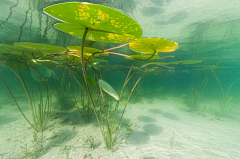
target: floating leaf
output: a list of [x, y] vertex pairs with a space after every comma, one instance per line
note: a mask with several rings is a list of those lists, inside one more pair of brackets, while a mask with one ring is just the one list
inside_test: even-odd
[[[60, 59], [69, 61], [76, 60], [80, 62], [81, 60], [81, 59], [80, 55], [73, 52], [67, 52], [67, 54], [62, 54], [54, 58], [56, 59]], [[87, 59], [90, 57], [85, 55], [83, 57]]]
[[[48, 81], [52, 74], [51, 72], [46, 66], [38, 64], [33, 65], [34, 68], [30, 67], [30, 73], [33, 78], [38, 82], [44, 81], [42, 77], [43, 76], [46, 81]], [[39, 71], [36, 71], [37, 70]]]
[[17, 42], [13, 44], [16, 46], [22, 48], [24, 48], [24, 55], [33, 58], [31, 57], [36, 58], [37, 58], [48, 55], [53, 54], [58, 54], [58, 53], [67, 51], [67, 49], [65, 48], [53, 45], [40, 43], [23, 42]]
[[160, 52], [169, 52], [173, 51], [177, 49], [178, 45], [176, 42], [170, 40], [159, 38], [140, 38], [136, 40], [130, 42], [129, 47], [134, 51], [145, 54], [153, 54], [155, 50], [156, 51], [156, 55]]
[[13, 45], [3, 44], [0, 43], [0, 54], [11, 55], [15, 55], [15, 57], [18, 57], [23, 55], [22, 52], [24, 50]]
[[60, 64], [52, 60], [36, 60], [36, 62], [47, 67], [47, 68], [52, 69], [58, 66]]
[[107, 93], [117, 100], [119, 100], [120, 99], [118, 95], [112, 87], [106, 82], [100, 79], [99, 78], [99, 83], [102, 89]]
[[128, 42], [133, 40], [142, 36], [142, 30], [138, 23], [128, 16], [114, 9], [104, 6], [96, 4], [75, 2], [69, 2], [57, 4], [47, 7], [43, 9], [45, 13], [57, 19], [67, 23], [58, 23], [54, 25], [57, 28], [62, 31], [77, 37], [83, 37], [84, 32], [86, 28], [88, 28], [88, 32], [86, 36], [87, 41], [88, 40], [106, 42]]
[[[132, 57], [134, 58], [126, 57], [125, 58], [125, 59], [129, 59], [134, 60], [133, 58], [144, 59], [142, 60], [150, 58], [152, 55], [127, 55]], [[159, 56], [156, 55], [151, 58], [152, 59], [159, 59]]]
[[[55, 58], [59, 60], [60, 60], [60, 59], [68, 61], [73, 61], [71, 62], [76, 61], [74, 62], [78, 61], [80, 65], [81, 61], [81, 59], [80, 55], [68, 52], [68, 54], [63, 54]], [[88, 61], [93, 62], [109, 62], [106, 60], [92, 58]], [[84, 55], [83, 57], [86, 59], [89, 59], [89, 56]], [[86, 62], [85, 60], [84, 62]]]
[[[105, 53], [101, 50], [89, 47], [84, 47], [84, 51], [83, 53], [84, 55], [91, 56], [93, 53], [94, 55], [95, 56], [100, 56], [98, 55], [107, 56], [110, 54], [106, 53]], [[70, 51], [80, 54], [81, 52], [81, 46], [69, 46], [66, 48]]]
[[89, 61], [91, 62], [109, 62], [107, 60], [99, 59], [94, 59], [94, 58]]
[[168, 64], [193, 64], [200, 63], [203, 61], [201, 60], [187, 60], [183, 61], [177, 61], [171, 62]]
[[28, 67], [27, 63], [15, 60], [9, 60], [5, 62], [5, 66], [6, 65], [11, 68], [14, 69], [22, 69], [20, 70], [28, 69]]

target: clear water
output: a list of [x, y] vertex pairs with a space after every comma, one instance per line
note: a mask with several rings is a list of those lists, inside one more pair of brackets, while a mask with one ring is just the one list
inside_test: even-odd
[[[51, 115], [45, 131], [44, 146], [36, 148], [41, 143], [34, 141], [34, 131], [20, 113], [11, 95], [1, 80], [0, 85], [0, 130], [1, 140], [0, 157], [5, 158], [120, 158], [238, 158], [240, 154], [236, 151], [240, 148], [239, 142], [240, 114], [239, 95], [240, 91], [239, 58], [239, 46], [240, 31], [239, 8], [240, 2], [236, 0], [229, 1], [221, 0], [200, 0], [196, 1], [178, 0], [92, 0], [87, 2], [103, 5], [121, 10], [139, 23], [143, 31], [143, 37], [155, 37], [168, 39], [177, 42], [179, 46], [175, 51], [168, 53], [158, 53], [160, 57], [171, 55], [178, 57], [181, 61], [190, 60], [203, 60], [199, 64], [182, 64], [177, 68], [173, 69], [159, 66], [152, 71], [143, 76], [132, 95], [123, 118], [121, 130], [119, 136], [120, 143], [114, 151], [106, 150], [95, 115], [92, 115], [90, 121], [86, 122], [84, 113], [79, 113], [83, 108], [78, 103], [79, 111], [76, 102], [81, 102], [79, 85], [72, 79], [71, 88], [65, 104], [67, 110], [61, 110], [60, 104], [56, 97], [58, 90], [52, 77], [48, 82], [51, 90], [52, 106]], [[43, 14], [43, 8], [54, 4], [72, 1], [56, 0], [0, 0], [0, 44], [7, 44], [12, 45], [16, 42], [29, 42], [50, 44], [65, 47], [73, 45], [81, 45], [81, 38], [75, 37], [62, 32], [52, 26], [59, 21]], [[101, 58], [110, 61], [106, 63], [100, 63], [96, 65], [97, 71], [101, 70], [103, 79], [112, 86], [119, 94], [133, 61], [114, 55]], [[22, 84], [17, 77], [5, 64], [6, 60], [1, 48], [0, 53], [0, 75], [23, 111], [32, 123], [32, 119], [27, 96]], [[39, 83], [35, 82], [27, 70], [22, 70], [22, 75], [29, 90], [33, 90], [33, 96], [30, 92], [31, 100], [39, 101]], [[121, 112], [129, 94], [136, 81], [144, 73], [144, 69], [133, 76], [122, 96], [119, 111]], [[56, 85], [69, 86], [68, 73], [59, 67], [51, 69], [62, 81]], [[92, 47], [100, 49], [111, 48], [122, 44], [93, 42]], [[92, 135], [96, 142], [93, 150], [83, 145], [88, 134]], [[126, 46], [113, 51], [129, 55], [133, 52]], [[147, 63], [142, 61], [135, 61], [134, 66], [139, 67]], [[164, 58], [161, 62], [169, 62], [176, 61], [176, 58]], [[225, 104], [226, 110], [221, 112], [221, 104]], [[46, 99], [46, 90], [44, 86], [42, 93]], [[191, 140], [192, 135], [202, 140]], [[85, 104], [89, 104], [88, 99], [85, 95]], [[190, 125], [200, 132], [192, 130]], [[108, 95], [103, 93], [109, 102]], [[89, 75], [93, 75], [93, 71], [89, 71]], [[205, 126], [197, 125], [202, 122]], [[119, 112], [117, 121], [121, 117]], [[170, 127], [162, 121], [169, 123]], [[132, 126], [126, 126], [130, 122]], [[78, 81], [82, 82], [79, 76]], [[17, 73], [19, 69], [14, 69]]]

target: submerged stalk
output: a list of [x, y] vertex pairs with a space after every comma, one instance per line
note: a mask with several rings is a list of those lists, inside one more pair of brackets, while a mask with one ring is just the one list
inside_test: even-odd
[[[85, 39], [89, 29], [87, 28], [86, 28], [83, 35], [81, 49], [81, 62], [83, 74], [86, 86], [88, 93], [89, 96], [93, 105], [94, 111], [98, 121], [98, 123], [102, 132], [103, 137], [104, 135], [104, 125], [101, 126], [101, 125], [97, 116], [97, 113], [94, 103], [90, 90], [87, 79], [86, 72], [86, 67], [84, 66], [83, 57], [84, 59], [83, 55], [84, 47]], [[112, 139], [109, 123], [107, 116], [107, 114], [106, 107], [104, 106], [106, 118], [108, 130], [108, 132], [110, 136], [111, 149], [113, 150], [112, 143]]]

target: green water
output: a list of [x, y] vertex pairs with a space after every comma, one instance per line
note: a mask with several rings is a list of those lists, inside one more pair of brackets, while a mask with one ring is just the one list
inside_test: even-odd
[[[69, 17], [63, 20], [53, 15], [49, 16], [44, 8], [52, 5], [72, 1], [56, 0], [0, 0], [0, 112], [1, 142], [7, 147], [0, 150], [0, 158], [60, 158], [197, 158], [184, 143], [177, 144], [172, 138], [180, 134], [178, 126], [179, 122], [185, 126], [182, 130], [188, 129], [188, 125], [184, 121], [190, 120], [196, 123], [206, 122], [210, 125], [215, 122], [222, 128], [226, 127], [226, 131], [239, 130], [240, 118], [239, 90], [240, 86], [239, 63], [239, 41], [240, 35], [239, 4], [238, 0], [228, 2], [221, 0], [190, 2], [183, 0], [98, 0], [83, 1], [116, 9], [108, 13], [110, 18], [114, 17], [110, 23], [104, 23], [104, 12], [89, 12], [90, 16], [101, 14], [98, 18], [92, 19], [91, 24], [80, 22], [75, 24], [74, 20]], [[76, 51], [76, 46], [81, 46], [84, 29], [80, 37], [70, 35], [82, 29], [65, 30], [53, 24], [64, 22], [70, 23], [74, 26], [83, 26], [100, 34], [95, 42], [88, 33], [84, 45], [98, 50], [86, 50], [90, 53], [101, 53], [87, 60], [87, 55], [83, 58], [86, 75], [81, 64], [81, 47]], [[201, 153], [203, 158], [235, 158], [240, 155], [234, 149], [239, 149], [239, 137], [232, 135], [229, 149], [233, 149], [233, 154], [223, 152], [225, 141], [207, 152], [195, 149], [197, 153]], [[174, 44], [167, 43], [171, 51], [158, 50], [163, 41], [156, 46], [151, 43], [140, 48], [128, 45], [124, 42], [131, 33], [135, 34], [133, 39], [150, 38], [154, 37], [153, 43], [160, 38], [171, 40]], [[156, 51], [157, 56], [153, 59], [145, 61], [127, 59], [123, 56], [136, 55], [141, 55], [149, 45], [152, 50]], [[113, 34], [117, 33], [123, 37], [116, 43], [110, 38], [104, 42], [106, 32]], [[98, 78], [106, 81], [112, 88], [107, 91], [99, 88]], [[60, 9], [53, 11], [65, 15], [73, 15], [73, 11], [66, 11]], [[127, 15], [129, 22], [123, 20], [113, 26], [114, 21], [122, 18], [123, 14]], [[169, 149], [158, 150], [165, 142], [171, 142]], [[170, 123], [172, 127], [168, 128], [158, 123], [163, 120]], [[231, 133], [222, 132], [218, 135], [227, 139]], [[215, 131], [206, 127], [198, 131], [205, 130], [210, 132], [209, 139]], [[101, 51], [115, 47], [120, 47], [108, 51], [104, 56]], [[177, 147], [176, 154], [168, 153], [173, 147]], [[131, 32], [131, 26], [136, 28], [136, 32], [142, 29], [142, 33]], [[169, 109], [165, 107], [165, 100], [172, 104]], [[178, 154], [182, 148], [188, 156]], [[194, 130], [189, 132], [190, 137], [196, 135]], [[163, 142], [161, 146], [153, 142], [159, 140]], [[146, 148], [150, 145], [149, 155]], [[157, 62], [146, 66], [149, 62]], [[158, 137], [153, 141], [152, 136]], [[140, 56], [135, 56], [139, 58], [147, 58]], [[77, 8], [81, 11], [82, 6]], [[124, 145], [125, 141], [130, 144]]]

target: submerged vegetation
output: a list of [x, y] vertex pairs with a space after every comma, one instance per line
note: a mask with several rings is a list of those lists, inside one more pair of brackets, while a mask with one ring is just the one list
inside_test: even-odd
[[[2, 73], [0, 79], [22, 115], [30, 126], [34, 129], [34, 139], [35, 147], [34, 152], [45, 150], [43, 133], [47, 129], [51, 130], [49, 122], [51, 114], [53, 110], [61, 114], [76, 110], [79, 112], [81, 119], [88, 123], [94, 120], [98, 123], [106, 149], [113, 151], [116, 149], [118, 138], [121, 132], [121, 123], [124, 119], [124, 114], [131, 97], [134, 102], [139, 98], [140, 92], [132, 93], [137, 90], [140, 90], [142, 78], [152, 71], [160, 76], [164, 69], [169, 73], [181, 65], [198, 64], [203, 60], [188, 60], [182, 61], [176, 56], [167, 54], [174, 51], [178, 48], [178, 44], [173, 41], [157, 37], [142, 37], [143, 31], [139, 24], [133, 19], [122, 12], [112, 8], [97, 4], [76, 2], [71, 2], [56, 4], [46, 7], [50, 0], [43, 0], [36, 2], [29, 2], [29, 10], [33, 15], [33, 10], [31, 10], [31, 3], [38, 3], [39, 17], [38, 39], [34, 41], [30, 30], [30, 39], [23, 39], [22, 34], [25, 23], [22, 24], [21, 30], [18, 36], [7, 41], [0, 45], [0, 61], [2, 65], [6, 67], [9, 72], [13, 73], [16, 79], [20, 82], [29, 105], [31, 113], [31, 119], [24, 113], [23, 108]], [[193, 111], [198, 110], [204, 96], [208, 81], [207, 77], [203, 79], [198, 79], [192, 84], [185, 104]], [[231, 84], [225, 95], [219, 79], [211, 66], [211, 69], [217, 81], [218, 85], [217, 89], [221, 90], [219, 101], [220, 101], [220, 114], [223, 118], [236, 104], [229, 106], [233, 96], [228, 96], [229, 91], [238, 78]], [[92, 149], [96, 148], [101, 144], [91, 134], [84, 139], [85, 147]], [[130, 65], [112, 65], [108, 62], [109, 56], [116, 58], [120, 57], [125, 61]], [[114, 73], [122, 69], [126, 72], [123, 83], [121, 83], [122, 79], [118, 81], [114, 81], [107, 77], [113, 78]], [[52, 39], [46, 38], [49, 29], [53, 29]], [[130, 53], [120, 53], [119, 49], [127, 48]], [[57, 108], [52, 107], [52, 101], [56, 98]], [[154, 92], [149, 91], [141, 94], [152, 96]], [[72, 124], [70, 117], [66, 117], [62, 123], [66, 121]], [[43, 32], [42, 27], [43, 19], [45, 20], [46, 26]], [[51, 24], [57, 20], [62, 22], [54, 24], [55, 31]], [[119, 43], [119, 46], [109, 47], [112, 43]], [[23, 148], [27, 156], [29, 155], [28, 148]], [[173, 133], [171, 147], [174, 147], [174, 135]], [[132, 127], [127, 127], [125, 131], [133, 131]], [[42, 12], [48, 16], [42, 19]], [[160, 87], [158, 93], [165, 92]], [[200, 66], [196, 69], [209, 69]], [[158, 55], [160, 53], [166, 53], [166, 56]], [[6, 22], [1, 22], [0, 27]], [[41, 152], [37, 157], [42, 156]], [[30, 42], [20, 42], [22, 41], [32, 41]], [[41, 136], [36, 134], [41, 132]]]
[[[99, 78], [99, 75], [91, 62], [94, 60], [97, 61], [94, 57], [101, 55], [113, 54], [126, 57], [135, 60], [141, 60], [145, 61], [157, 56], [158, 52], [169, 52], [173, 51], [178, 47], [177, 43], [169, 40], [156, 38], [140, 38], [142, 34], [142, 31], [140, 27], [134, 20], [120, 12], [107, 7], [85, 3], [70, 2], [68, 3], [63, 3], [50, 6], [44, 9], [44, 12], [56, 18], [66, 22], [67, 23], [58, 23], [54, 25], [58, 29], [74, 36], [81, 37], [82, 39], [82, 45], [78, 47], [69, 46], [68, 50], [72, 52], [62, 53], [61, 58], [66, 58], [72, 62], [70, 63], [77, 63], [77, 65], [81, 65], [84, 88], [86, 87], [87, 92], [87, 96], [90, 101], [94, 111], [101, 131], [107, 148], [113, 150], [115, 138], [112, 133], [117, 134], [126, 107], [132, 93], [137, 84], [144, 74], [153, 68], [151, 68], [144, 72], [136, 82], [130, 94], [123, 111], [117, 127], [114, 126], [120, 98], [124, 88], [131, 78], [138, 70], [131, 74], [131, 66], [119, 97], [109, 84]], [[102, 42], [125, 42], [126, 44], [121, 45], [117, 48], [124, 47], [127, 43], [131, 49], [137, 52], [140, 52], [144, 54], [153, 54], [147, 57], [136, 57], [108, 51], [115, 49], [116, 48], [106, 49], [102, 51], [87, 47], [84, 46], [86, 40], [90, 40]], [[88, 79], [87, 72], [88, 69], [92, 69], [93, 72], [98, 84], [99, 88], [101, 88], [117, 100], [117, 104], [114, 110], [113, 116], [111, 119], [110, 115], [111, 97], [108, 107], [104, 99], [101, 89], [99, 89], [99, 99], [97, 104], [94, 98], [95, 93], [93, 94], [90, 89], [90, 83]], [[168, 67], [161, 64], [155, 63], [148, 63], [139, 68], [140, 69], [149, 65], [160, 65], [166, 67]], [[98, 112], [98, 108], [96, 105], [99, 105], [100, 115]], [[175, 56], [166, 56], [170, 58]], [[154, 59], [163, 59], [158, 57]], [[138, 38], [138, 40], [133, 40]]]
[[[6, 83], [1, 79], [24, 117], [33, 128], [38, 132], [43, 132], [47, 125], [51, 111], [51, 93], [53, 92], [60, 105], [61, 111], [67, 110], [66, 104], [70, 94], [74, 100], [79, 111], [84, 117], [86, 122], [90, 122], [93, 112], [97, 120], [107, 148], [113, 150], [115, 142], [127, 104], [135, 88], [143, 76], [148, 72], [157, 66], [172, 68], [177, 68], [166, 66], [168, 63], [156, 62], [149, 62], [134, 70], [134, 64], [136, 60], [146, 61], [152, 59], [159, 60], [157, 59], [174, 58], [179, 59], [174, 56], [169, 56], [161, 57], [157, 56], [159, 52], [169, 52], [173, 51], [178, 47], [177, 43], [169, 40], [157, 38], [141, 38], [142, 34], [141, 27], [134, 20], [122, 13], [111, 8], [104, 6], [87, 3], [70, 2], [68, 3], [61, 3], [44, 8], [44, 12], [51, 16], [64, 21], [68, 23], [58, 23], [54, 25], [58, 29], [71, 35], [83, 38], [80, 46], [68, 46], [65, 48], [53, 45], [39, 43], [25, 42], [17, 42], [13, 45], [1, 44], [1, 62], [7, 66], [18, 78], [21, 82], [28, 98], [33, 121], [32, 124], [28, 119], [21, 110], [21, 109]], [[101, 72], [95, 68], [94, 63], [108, 62], [98, 57], [110, 56], [110, 54], [121, 56], [133, 60], [132, 64], [127, 75], [119, 96], [113, 88], [106, 82], [102, 80]], [[140, 69], [143, 74], [139, 76], [129, 94], [120, 119], [116, 119], [121, 97], [125, 87], [131, 79]], [[90, 40], [109, 43], [124, 42], [125, 44], [113, 48], [101, 50], [84, 45], [86, 40]], [[128, 45], [133, 51], [141, 53], [143, 55], [129, 55], [113, 52], [111, 50], [125, 46]], [[112, 98], [108, 100], [104, 99], [102, 89], [117, 100], [115, 108], [111, 110]], [[30, 85], [26, 84], [26, 80], [21, 73], [24, 69], [28, 70]], [[48, 81], [53, 81], [55, 87], [51, 92]], [[60, 76], [55, 73], [57, 67], [62, 67]], [[33, 89], [37, 85], [39, 97], [36, 99], [36, 93]], [[35, 81], [33, 84], [32, 77]], [[39, 103], [35, 102], [39, 99]], [[117, 126], [114, 125], [118, 122]]]
[[203, 99], [205, 92], [208, 81], [208, 80], [207, 76], [203, 78], [200, 78], [198, 75], [193, 81], [190, 88], [189, 93], [186, 97], [186, 101], [185, 102], [189, 109], [189, 111], [199, 111], [201, 109], [200, 106], [201, 103]]
[[[225, 117], [236, 105], [239, 101], [237, 100], [233, 105], [232, 102], [233, 96], [229, 96], [229, 92], [234, 84], [240, 79], [240, 77], [239, 77], [233, 81], [229, 87], [228, 88], [226, 93], [225, 94], [221, 83], [218, 77], [214, 71], [213, 69], [211, 70], [215, 77], [217, 81], [218, 86], [215, 87], [217, 94], [218, 92], [219, 100], [219, 105], [220, 111], [219, 116], [221, 117]], [[220, 89], [220, 94], [219, 92]]]

